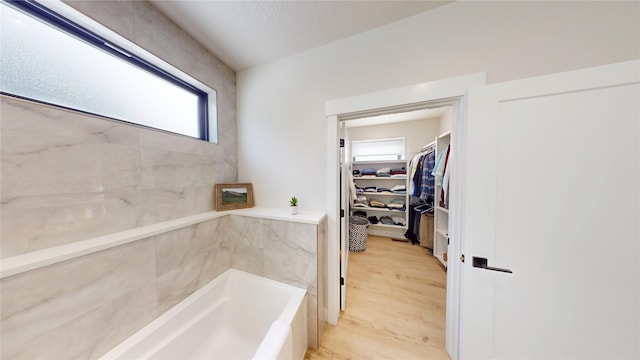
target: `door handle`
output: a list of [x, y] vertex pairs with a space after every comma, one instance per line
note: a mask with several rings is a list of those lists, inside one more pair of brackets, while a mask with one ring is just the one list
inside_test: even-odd
[[476, 256], [472, 257], [472, 266], [478, 268], [495, 271], [508, 273], [512, 273], [513, 272], [509, 269], [501, 268], [496, 267], [488, 266], [488, 262], [487, 258], [475, 257]]

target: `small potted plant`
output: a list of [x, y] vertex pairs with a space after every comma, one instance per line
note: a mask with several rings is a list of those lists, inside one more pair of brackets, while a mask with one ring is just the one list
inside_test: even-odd
[[298, 198], [297, 200], [296, 196], [292, 196], [290, 200], [289, 199], [290, 207], [290, 213], [295, 215], [296, 214], [298, 213], [298, 208], [297, 203], [298, 205]]

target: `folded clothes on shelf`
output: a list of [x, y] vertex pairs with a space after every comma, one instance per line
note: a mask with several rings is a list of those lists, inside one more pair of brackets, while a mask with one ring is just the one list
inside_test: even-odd
[[390, 216], [381, 216], [379, 219], [380, 223], [387, 225], [395, 225], [394, 221], [393, 220]]
[[391, 217], [392, 216], [381, 216], [379, 220], [382, 224], [388, 225], [405, 226], [405, 222], [404, 218], [395, 216]]
[[366, 196], [362, 195], [358, 195], [356, 199], [354, 201], [353, 207], [367, 207], [368, 205], [368, 200]]
[[362, 217], [366, 219], [367, 218], [367, 214], [366, 211], [358, 210], [357, 211], [353, 211], [352, 215]]
[[373, 175], [373, 176], [377, 175], [377, 170], [373, 168], [367, 168], [361, 171], [363, 176], [368, 175]]
[[391, 175], [390, 171], [392, 170], [388, 167], [384, 167], [379, 169], [376, 172], [376, 176], [381, 177], [390, 177]]
[[399, 210], [404, 210], [406, 205], [405, 206], [405, 201], [402, 199], [394, 199], [386, 206], [390, 209]]
[[407, 186], [405, 185], [397, 185], [393, 187], [392, 186], [391, 191], [396, 192], [403, 191], [407, 191]]

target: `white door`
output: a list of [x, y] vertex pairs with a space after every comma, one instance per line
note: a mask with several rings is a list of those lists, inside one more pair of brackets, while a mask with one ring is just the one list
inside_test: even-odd
[[[533, 359], [558, 358], [640, 358], [640, 62], [634, 61], [471, 89], [468, 93], [464, 186], [465, 190], [462, 255], [460, 345], [460, 358]], [[508, 269], [513, 273], [490, 270], [484, 266]]]

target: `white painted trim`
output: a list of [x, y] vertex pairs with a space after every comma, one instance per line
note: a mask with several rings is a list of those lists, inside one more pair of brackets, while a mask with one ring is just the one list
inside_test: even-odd
[[[465, 95], [468, 88], [486, 85], [486, 73], [477, 73], [469, 75], [383, 91], [357, 96], [329, 101], [326, 103], [327, 129], [327, 216], [328, 220], [327, 247], [328, 254], [327, 267], [328, 274], [327, 285], [328, 302], [327, 307], [327, 322], [336, 325], [339, 317], [339, 257], [334, 255], [339, 254], [339, 203], [340, 205], [338, 182], [339, 157], [338, 146], [338, 121], [387, 113], [407, 111], [421, 108], [450, 105], [460, 110], [458, 116], [463, 116], [460, 101]], [[448, 341], [451, 345], [450, 353], [453, 359], [457, 359], [458, 353], [458, 322], [456, 317], [448, 321], [447, 334]], [[452, 284], [459, 291], [460, 284], [460, 263], [453, 262], [448, 271], [453, 271], [451, 279], [456, 283]], [[456, 302], [448, 297], [446, 306], [459, 316], [459, 297]], [[463, 201], [465, 195], [461, 193], [458, 201]], [[455, 188], [462, 192], [461, 185], [457, 184]], [[453, 296], [459, 296], [459, 292], [452, 292]], [[455, 253], [459, 253], [459, 246]], [[460, 226], [461, 222], [454, 225]]]
[[97, 237], [68, 244], [58, 246], [11, 257], [0, 260], [0, 278], [3, 278], [75, 258], [118, 246], [180, 228], [209, 220], [226, 215], [226, 213], [208, 212], [142, 227]]
[[228, 212], [228, 213], [248, 217], [254, 217], [258, 218], [283, 221], [319, 225], [326, 216], [325, 213], [307, 211], [303, 210], [294, 215], [290, 213], [288, 207], [278, 208], [269, 208], [256, 207], [252, 208], [240, 209]]
[[560, 94], [594, 88], [601, 88], [613, 86], [620, 86], [620, 84], [634, 84], [638, 82], [640, 78], [640, 60], [632, 60], [628, 61], [552, 74], [494, 84], [490, 85], [494, 90], [500, 102], [510, 101], [539, 96], [545, 96], [553, 94]]
[[380, 91], [362, 95], [327, 101], [325, 107], [327, 116], [334, 115], [338, 115], [342, 116], [353, 113], [406, 105], [437, 99], [445, 99], [464, 95], [465, 90], [471, 87], [480, 86], [486, 84], [486, 73], [477, 73], [473, 74], [397, 88]]
[[340, 237], [338, 224], [340, 220], [339, 207], [340, 202], [338, 185], [339, 181], [339, 163], [336, 162], [339, 155], [338, 120], [337, 116], [327, 116], [327, 147], [328, 151], [327, 162], [327, 268], [327, 322], [333, 325], [337, 325], [340, 308], [340, 261], [339, 257], [335, 255], [340, 253]]
[[326, 214], [313, 212], [302, 212], [296, 215], [289, 215], [285, 209], [249, 208], [223, 212], [211, 211], [155, 224], [106, 235], [19, 255], [0, 260], [0, 278], [4, 278], [82, 256], [129, 243], [210, 220], [226, 216], [231, 214], [250, 217], [255, 217], [292, 222], [312, 224], [318, 225], [324, 218]]
[[450, 180], [450, 200], [451, 204], [449, 212], [449, 238], [453, 240], [449, 246], [448, 251], [447, 283], [446, 318], [445, 329], [450, 330], [456, 334], [447, 333], [445, 338], [447, 351], [452, 359], [459, 359], [459, 331], [460, 309], [461, 267], [460, 259], [463, 237], [463, 231], [462, 222], [464, 218], [463, 208], [464, 200], [466, 195], [464, 186], [465, 172], [466, 157], [460, 155], [465, 153], [466, 145], [466, 94], [453, 105], [453, 116], [451, 136], [451, 161], [452, 165]]

